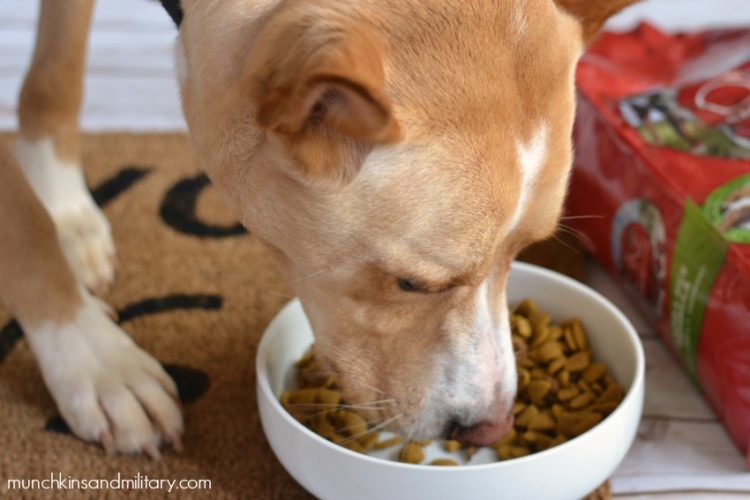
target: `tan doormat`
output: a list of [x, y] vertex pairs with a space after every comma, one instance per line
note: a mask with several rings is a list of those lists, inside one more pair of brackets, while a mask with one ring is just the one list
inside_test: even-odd
[[[137, 343], [165, 364], [177, 382], [184, 405], [186, 424], [183, 452], [166, 451], [161, 462], [133, 456], [106, 456], [99, 446], [85, 443], [71, 436], [57, 413], [19, 328], [3, 309], [0, 313], [0, 497], [37, 498], [78, 498], [165, 497], [164, 490], [9, 491], [7, 479], [63, 479], [67, 488], [71, 479], [125, 479], [209, 479], [210, 490], [179, 491], [178, 498], [225, 498], [290, 499], [311, 497], [280, 467], [262, 433], [255, 401], [254, 357], [261, 334], [274, 315], [291, 298], [275, 263], [261, 243], [238, 226], [192, 160], [184, 135], [101, 134], [83, 138], [83, 162], [97, 201], [103, 206], [112, 226], [120, 261], [116, 283], [105, 299], [119, 311], [121, 324]], [[574, 252], [561, 264], [558, 251], [540, 251], [533, 258], [544, 263], [545, 254], [555, 255], [554, 266], [580, 276], [580, 256]], [[13, 137], [0, 134], [0, 144], [12, 148]]]

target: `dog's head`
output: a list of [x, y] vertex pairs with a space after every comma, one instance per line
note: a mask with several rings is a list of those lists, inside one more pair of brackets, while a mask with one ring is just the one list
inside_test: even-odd
[[574, 112], [574, 67], [587, 41], [609, 15], [633, 0], [511, 0], [350, 2], [341, 0], [277, 1], [228, 0], [221, 3], [183, 0], [185, 15], [181, 31], [183, 105], [197, 157], [250, 231], [278, 250], [313, 327], [318, 358], [337, 375], [349, 402], [370, 403], [375, 417], [410, 435], [437, 437], [450, 433], [467, 442], [484, 445], [497, 439], [508, 426], [517, 383], [505, 291], [511, 261], [524, 246], [550, 236], [558, 223], [571, 164], [571, 134]]

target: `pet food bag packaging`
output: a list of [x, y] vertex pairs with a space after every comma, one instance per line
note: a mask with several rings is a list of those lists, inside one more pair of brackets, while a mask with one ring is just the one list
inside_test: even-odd
[[638, 303], [643, 312], [657, 325], [662, 338], [684, 367], [750, 463], [750, 29], [735, 29], [669, 36], [644, 23], [629, 33], [604, 33], [586, 53], [578, 68], [579, 103], [574, 138], [576, 156], [567, 210], [586, 247]]

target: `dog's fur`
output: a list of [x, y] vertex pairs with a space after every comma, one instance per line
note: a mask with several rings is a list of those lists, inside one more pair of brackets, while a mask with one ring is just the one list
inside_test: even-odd
[[[635, 0], [382, 0], [374, 3], [337, 0], [184, 0], [177, 59], [185, 114], [196, 156], [243, 223], [272, 247], [284, 262], [315, 331], [318, 357], [338, 377], [350, 402], [381, 401], [372, 416], [409, 435], [428, 437], [453, 436], [470, 444], [494, 442], [508, 427], [516, 382], [504, 290], [511, 260], [524, 246], [551, 235], [559, 218], [571, 162], [575, 63], [589, 40], [609, 16]], [[106, 449], [157, 455], [161, 440], [178, 446], [183, 425], [170, 378], [107, 317], [105, 308], [84, 289], [102, 290], [112, 282], [116, 261], [108, 224], [86, 190], [79, 165], [77, 124], [82, 92], [82, 73], [93, 0], [43, 0], [35, 56], [23, 87], [19, 109], [18, 167], [9, 154], [0, 155], [0, 297], [22, 324], [48, 386], [69, 426], [81, 438], [102, 442]]]

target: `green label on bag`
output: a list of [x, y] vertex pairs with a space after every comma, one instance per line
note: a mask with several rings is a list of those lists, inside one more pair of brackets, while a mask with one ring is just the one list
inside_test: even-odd
[[713, 284], [722, 267], [728, 246], [727, 240], [708, 222], [699, 207], [690, 201], [686, 201], [684, 216], [677, 235], [672, 262], [670, 282], [670, 329], [673, 342], [689, 374], [697, 383], [696, 365], [698, 344], [706, 307]]

